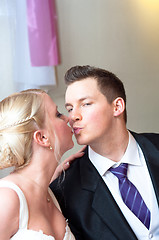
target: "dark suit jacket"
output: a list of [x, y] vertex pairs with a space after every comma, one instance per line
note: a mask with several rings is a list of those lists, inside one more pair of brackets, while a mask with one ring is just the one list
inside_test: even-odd
[[[63, 214], [69, 222], [70, 227], [77, 240], [137, 240], [137, 238], [123, 215], [103, 180], [89, 159], [87, 153], [87, 148], [84, 156], [74, 161], [66, 172], [65, 178], [63, 182], [59, 179], [54, 181], [51, 185], [51, 187], [60, 204]], [[132, 133], [142, 150], [144, 154], [147, 165], [156, 195], [157, 201], [159, 201], [159, 134], [140, 134]]]

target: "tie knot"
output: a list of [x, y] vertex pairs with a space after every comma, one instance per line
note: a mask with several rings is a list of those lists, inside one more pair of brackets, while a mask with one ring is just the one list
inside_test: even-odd
[[128, 164], [127, 163], [123, 163], [118, 166], [119, 167], [113, 168], [112, 167], [108, 170], [111, 172], [119, 179], [126, 177], [127, 177], [127, 172]]

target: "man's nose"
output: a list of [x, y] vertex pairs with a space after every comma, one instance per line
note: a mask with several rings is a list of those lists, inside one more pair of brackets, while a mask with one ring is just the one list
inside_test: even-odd
[[70, 120], [76, 122], [74, 121], [78, 121], [82, 119], [82, 116], [80, 112], [75, 110], [73, 110], [69, 116], [69, 122]]

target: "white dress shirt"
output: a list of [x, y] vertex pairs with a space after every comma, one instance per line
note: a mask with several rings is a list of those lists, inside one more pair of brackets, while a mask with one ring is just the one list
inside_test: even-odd
[[[89, 157], [91, 161], [103, 179], [113, 196], [116, 202], [123, 213], [127, 221], [136, 235], [139, 240], [146, 240], [150, 239], [155, 240], [159, 240], [159, 209], [154, 191], [150, 177], [145, 160], [144, 156], [141, 149], [135, 140], [133, 136], [129, 133], [129, 142], [125, 153], [120, 161], [121, 162], [115, 162], [96, 153], [89, 146], [89, 152], [88, 150]], [[144, 225], [123, 202], [119, 189], [118, 178], [112, 173], [108, 170], [111, 166], [116, 167], [122, 163], [128, 163], [128, 169], [127, 176], [130, 181], [134, 184], [140, 193], [151, 213], [150, 227], [149, 231]]]

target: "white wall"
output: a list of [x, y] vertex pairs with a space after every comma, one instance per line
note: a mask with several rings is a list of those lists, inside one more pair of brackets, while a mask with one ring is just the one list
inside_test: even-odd
[[[54, 90], [50, 90], [50, 94], [59, 106], [59, 109], [65, 112], [63, 105], [65, 88], [63, 77], [67, 69], [74, 65], [83, 65], [88, 64], [104, 68], [114, 73], [124, 82], [127, 94], [128, 128], [140, 132], [145, 131], [152, 132], [159, 132], [159, 126], [158, 122], [159, 116], [158, 100], [159, 78], [159, 0], [56, 0], [56, 4], [58, 19], [59, 43], [61, 59], [61, 64], [57, 67], [58, 87]], [[7, 36], [3, 36], [3, 30], [5, 26], [3, 23], [3, 19], [0, 15], [0, 30], [1, 34], [0, 41], [1, 52], [0, 61], [0, 66], [3, 66], [3, 71], [0, 70], [0, 96], [7, 95], [12, 88], [9, 54], [10, 50], [5, 47]], [[77, 147], [64, 156], [64, 157], [75, 151], [78, 147]], [[7, 52], [8, 58], [5, 57]]]
[[[88, 64], [104, 68], [113, 72], [124, 82], [127, 94], [128, 128], [135, 131], [142, 132], [146, 131], [151, 132], [159, 132], [159, 126], [158, 122], [159, 116], [158, 98], [159, 80], [159, 0], [112, 0], [67, 0], [63, 1], [57, 0], [58, 22], [61, 58], [61, 65], [57, 67], [57, 72], [59, 87], [54, 91], [50, 91], [51, 95], [60, 107], [63, 102], [65, 89], [63, 77], [67, 69], [74, 65], [83, 65]], [[67, 153], [66, 156], [78, 149], [75, 143], [75, 148]], [[62, 96], [57, 98], [55, 96]]]
[[60, 46], [62, 63], [57, 69], [59, 85], [57, 92], [51, 92], [51, 96], [64, 93], [64, 89], [63, 76], [66, 70], [70, 67], [77, 64], [88, 64], [102, 67], [114, 72], [120, 78], [124, 81], [127, 93], [128, 105], [128, 127], [138, 131], [159, 131], [158, 120], [159, 116], [158, 103], [159, 73], [159, 0], [100, 0], [67, 0], [63, 1], [57, 0]]

